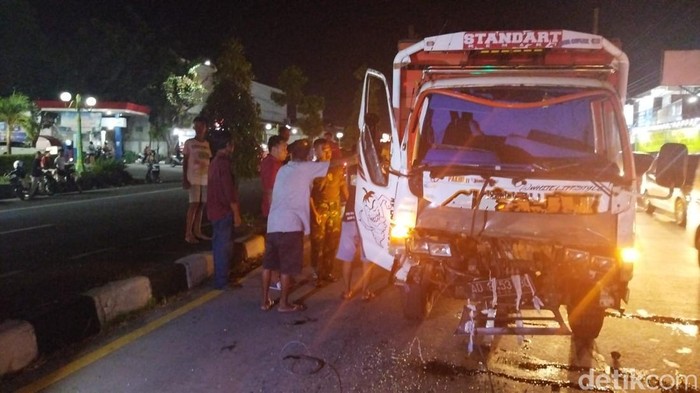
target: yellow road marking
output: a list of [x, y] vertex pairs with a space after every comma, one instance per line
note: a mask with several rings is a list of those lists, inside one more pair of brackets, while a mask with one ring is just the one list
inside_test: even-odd
[[212, 290], [201, 297], [158, 319], [130, 333], [115, 340], [95, 351], [77, 359], [56, 371], [24, 387], [17, 391], [18, 393], [31, 392], [35, 392], [44, 389], [117, 350], [145, 335], [157, 329], [176, 318], [209, 301], [220, 295], [224, 291], [218, 290]]

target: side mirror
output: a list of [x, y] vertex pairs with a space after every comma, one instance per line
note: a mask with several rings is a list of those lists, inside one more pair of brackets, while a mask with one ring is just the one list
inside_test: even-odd
[[657, 158], [656, 177], [656, 182], [661, 186], [670, 188], [682, 186], [685, 183], [688, 151], [686, 145], [677, 143], [666, 143], [661, 148]]
[[640, 178], [644, 173], [648, 171], [654, 159], [653, 155], [645, 153], [638, 153], [636, 152], [632, 155], [634, 156], [635, 174], [637, 178]]

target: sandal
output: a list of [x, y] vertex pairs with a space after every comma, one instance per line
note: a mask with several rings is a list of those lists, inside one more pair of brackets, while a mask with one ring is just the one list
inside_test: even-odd
[[375, 298], [376, 296], [377, 295], [373, 292], [369, 291], [365, 291], [365, 292], [362, 297], [362, 301], [367, 302]]
[[342, 300], [349, 300], [351, 299], [353, 295], [351, 291], [343, 291], [340, 296]]
[[304, 311], [307, 309], [305, 305], [301, 304], [293, 304], [288, 308], [278, 308], [278, 312], [283, 313], [291, 313], [295, 312]]
[[268, 299], [265, 304], [260, 307], [262, 311], [270, 311], [275, 304], [275, 303], [272, 299]]

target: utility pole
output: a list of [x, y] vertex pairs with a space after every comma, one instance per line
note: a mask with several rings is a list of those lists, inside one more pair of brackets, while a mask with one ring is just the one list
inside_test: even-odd
[[592, 33], [597, 35], [598, 34], [599, 14], [599, 7], [595, 7], [593, 11], [593, 26]]

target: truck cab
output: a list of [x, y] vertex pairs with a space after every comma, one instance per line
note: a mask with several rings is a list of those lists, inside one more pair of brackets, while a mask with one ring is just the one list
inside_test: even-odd
[[[439, 293], [466, 299], [459, 331], [465, 334], [573, 334], [590, 339], [598, 336], [607, 308], [619, 308], [629, 295], [627, 286], [633, 272], [636, 181], [633, 156], [621, 105], [626, 93], [628, 61], [624, 52], [601, 36], [563, 30], [527, 31], [462, 32], [430, 37], [402, 47], [395, 57], [391, 94], [385, 77], [374, 69], [366, 72], [358, 124], [360, 131], [356, 213], [363, 245], [368, 258], [388, 270], [405, 289], [404, 312], [407, 318], [426, 319]], [[549, 310], [553, 324], [540, 330], [524, 321], [523, 310]], [[562, 305], [567, 309], [568, 327], [559, 309]]]

